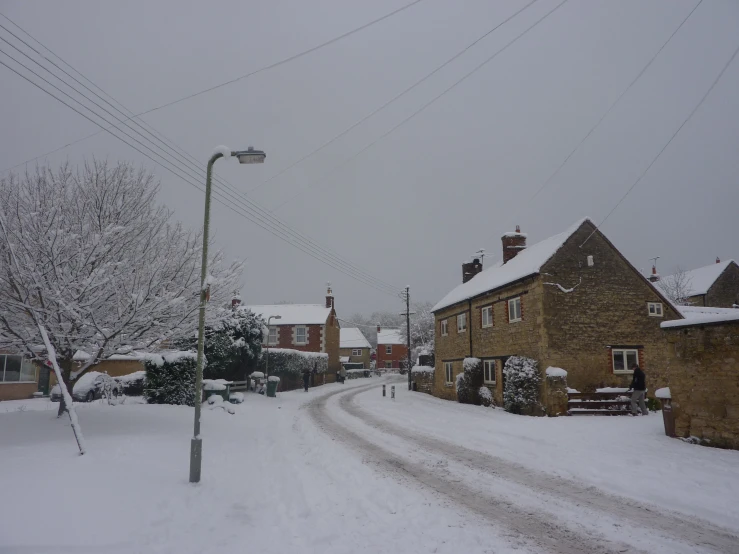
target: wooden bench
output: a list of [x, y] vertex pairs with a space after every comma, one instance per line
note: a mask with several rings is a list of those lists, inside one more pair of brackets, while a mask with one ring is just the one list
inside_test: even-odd
[[622, 415], [627, 415], [631, 414], [629, 393], [624, 392], [597, 392], [593, 393], [568, 393], [568, 415], [603, 415], [607, 416]]

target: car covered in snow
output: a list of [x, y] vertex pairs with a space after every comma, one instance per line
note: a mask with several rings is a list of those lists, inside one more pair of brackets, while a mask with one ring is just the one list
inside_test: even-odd
[[[122, 387], [118, 382], [107, 374], [94, 371], [90, 371], [78, 379], [74, 386], [73, 393], [73, 400], [79, 402], [90, 402], [107, 396], [111, 396], [115, 397], [122, 394]], [[61, 400], [61, 391], [58, 383], [50, 390], [50, 401], [57, 402]]]
[[127, 396], [142, 396], [144, 392], [144, 388], [146, 376], [146, 371], [141, 370], [127, 375], [116, 377], [113, 379], [120, 385], [120, 391]]

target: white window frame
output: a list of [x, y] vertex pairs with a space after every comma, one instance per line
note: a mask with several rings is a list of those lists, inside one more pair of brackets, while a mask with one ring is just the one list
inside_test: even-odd
[[[508, 300], [508, 309], [509, 323], [519, 322], [522, 321], [521, 298], [520, 296]], [[517, 306], [517, 313], [515, 318], [514, 315], [516, 311], [515, 306]]]
[[361, 356], [362, 354], [362, 349], [352, 349], [352, 356]]
[[[20, 355], [14, 354], [0, 354], [0, 385], [7, 384], [22, 384], [37, 383], [37, 368], [30, 360]], [[15, 381], [6, 381], [5, 379], [7, 360], [8, 357], [14, 357], [22, 359], [19, 371], [19, 379]], [[24, 365], [33, 371], [32, 380], [24, 379]]]
[[[628, 354], [633, 353], [635, 360], [633, 363], [639, 364], [639, 354], [638, 349], [634, 348], [613, 348], [611, 355], [612, 366], [612, 370], [614, 374], [633, 374], [633, 372], [630, 368], [630, 365], [628, 361]], [[617, 370], [615, 367], [615, 359], [617, 354], [623, 355], [624, 365], [624, 370]]]
[[383, 363], [385, 363], [385, 367], [386, 369], [390, 369], [394, 366], [392, 366], [392, 362], [391, 360], [387, 360]]
[[463, 312], [456, 316], [457, 320], [457, 332], [462, 333], [466, 332], [467, 328], [467, 313]]
[[[496, 385], [496, 375], [497, 367], [496, 360], [483, 360], [483, 368], [484, 384]], [[489, 375], [491, 375], [493, 379], [488, 379]]]
[[648, 302], [648, 315], [651, 317], [664, 317], [664, 313], [663, 304], [659, 302]]
[[387, 355], [391, 355], [392, 353], [392, 345], [386, 345], [385, 348], [385, 354]]
[[[276, 345], [278, 342], [278, 328], [276, 327], [269, 327], [267, 342], [268, 345]], [[272, 335], [274, 331], [274, 340], [272, 339]]]
[[448, 336], [448, 319], [445, 319], [441, 320], [441, 335], [444, 336]]
[[[490, 306], [486, 306], [482, 308], [481, 313], [481, 324], [483, 328], [493, 327], [493, 309], [492, 305]], [[486, 321], [487, 318], [487, 323]]]
[[[295, 345], [304, 345], [308, 343], [308, 330], [306, 326], [295, 326]], [[299, 330], [303, 330], [303, 340], [301, 341], [299, 337]]]
[[451, 362], [444, 362], [445, 376], [445, 382], [448, 386], [453, 384], [453, 363]]

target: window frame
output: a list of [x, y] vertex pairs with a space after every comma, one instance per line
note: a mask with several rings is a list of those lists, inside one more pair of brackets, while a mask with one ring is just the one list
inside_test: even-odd
[[[651, 317], [657, 317], [661, 318], [664, 317], [664, 305], [660, 302], [648, 302], [648, 315]], [[652, 310], [653, 306], [656, 312], [652, 313]], [[657, 310], [658, 307], [658, 312]]]
[[440, 329], [442, 337], [443, 336], [448, 336], [448, 318], [444, 318], [446, 319], [442, 319], [440, 323], [441, 325]]
[[[639, 348], [611, 348], [611, 369], [614, 375], [633, 375], [633, 370], [629, 369], [628, 357], [628, 353], [633, 353], [636, 359], [635, 364], [639, 363]], [[616, 357], [616, 353], [620, 353], [623, 357], [624, 369], [616, 369], [615, 359]]]
[[[37, 367], [31, 360], [22, 355], [16, 354], [0, 354], [0, 385], [7, 384], [31, 384], [37, 382]], [[18, 371], [18, 380], [8, 381], [5, 380], [5, 376], [7, 372], [7, 361], [8, 357], [16, 358], [20, 358], [20, 365]], [[29, 369], [31, 369], [33, 374], [30, 380], [22, 378], [28, 375], [28, 373], [24, 371], [24, 366]]]
[[448, 385], [453, 385], [453, 363], [451, 362], [444, 362], [445, 378], [445, 384]]
[[352, 349], [352, 356], [361, 356], [362, 354], [362, 349], [360, 348], [356, 348], [358, 349]]
[[[497, 368], [497, 364], [495, 359], [491, 359], [489, 360], [483, 360], [483, 380], [484, 384], [495, 385], [496, 383]], [[489, 381], [487, 373], [490, 368], [491, 370], [492, 380]]]
[[389, 345], [385, 345], [385, 354], [387, 355], [391, 355], [392, 353], [392, 345], [388, 344]]
[[[493, 327], [494, 323], [493, 314], [493, 305], [482, 307], [481, 312], [481, 324], [482, 328], [488, 328]], [[488, 323], [485, 322], [485, 314], [488, 314]]]
[[[308, 327], [301, 325], [299, 326], [295, 326], [295, 345], [304, 345], [308, 344]], [[303, 341], [301, 342], [299, 338], [298, 330], [303, 330]]]
[[[272, 326], [268, 328], [268, 332], [267, 343], [269, 345], [274, 345], [278, 344], [278, 329], [276, 326]], [[272, 335], [274, 331], [274, 342], [272, 339]]]
[[386, 360], [385, 363], [385, 369], [391, 369], [393, 368], [391, 360]]
[[[456, 316], [457, 320], [457, 332], [458, 334], [465, 333], [467, 330], [467, 314], [466, 312], [462, 312]], [[460, 321], [462, 321], [464, 326], [462, 328], [460, 325]]]
[[[508, 319], [509, 323], [513, 323], [522, 321], [522, 316], [521, 297], [517, 296], [508, 300]], [[515, 307], [517, 303], [518, 307], [518, 317], [512, 318], [514, 310], [512, 310], [512, 306]]]

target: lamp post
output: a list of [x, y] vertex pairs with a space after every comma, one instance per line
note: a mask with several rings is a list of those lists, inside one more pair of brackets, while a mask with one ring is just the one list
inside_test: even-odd
[[230, 151], [224, 147], [218, 147], [207, 163], [202, 255], [201, 264], [201, 282], [199, 318], [197, 364], [195, 390], [195, 408], [193, 437], [191, 441], [189, 482], [194, 483], [200, 482], [201, 472], [202, 450], [202, 440], [200, 436], [200, 426], [202, 391], [205, 310], [207, 298], [207, 263], [212, 169], [215, 162], [220, 158], [226, 156], [237, 157], [240, 163], [244, 164], [263, 163], [266, 157], [265, 152], [256, 150], [251, 147], [244, 151]]
[[269, 355], [268, 357], [269, 349], [269, 335], [270, 321], [273, 319], [281, 319], [281, 315], [274, 315], [268, 317], [267, 326], [268, 328], [267, 347], [266, 349], [267, 355], [265, 359], [265, 378], [269, 378], [269, 371], [268, 367], [269, 363]]

